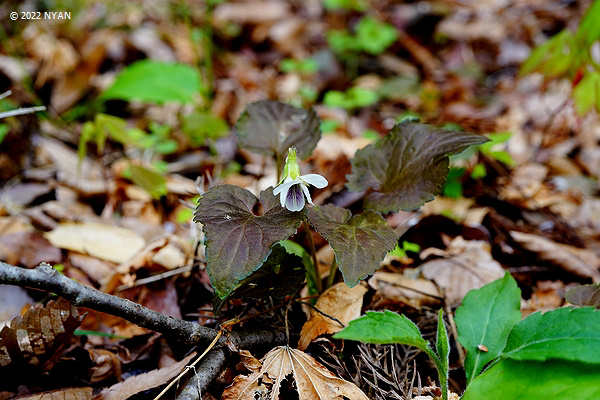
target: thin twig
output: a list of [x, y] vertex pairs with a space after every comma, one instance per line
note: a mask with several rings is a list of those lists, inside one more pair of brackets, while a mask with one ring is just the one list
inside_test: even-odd
[[0, 119], [8, 118], [9, 117], [21, 115], [34, 113], [40, 111], [45, 111], [47, 107], [43, 106], [34, 106], [36, 107], [18, 108], [20, 109], [11, 110], [4, 112], [0, 112]]

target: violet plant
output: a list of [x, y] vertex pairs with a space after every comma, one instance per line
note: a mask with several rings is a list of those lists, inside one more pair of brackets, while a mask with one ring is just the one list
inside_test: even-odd
[[[470, 146], [488, 141], [485, 137], [469, 133], [446, 130], [414, 122], [404, 122], [397, 125], [384, 137], [358, 151], [352, 161], [352, 173], [346, 176], [348, 190], [365, 192], [362, 212], [354, 215], [348, 209], [331, 204], [313, 207], [308, 185], [323, 189], [328, 183], [325, 178], [317, 174], [301, 175], [297, 157], [304, 159], [311, 155], [321, 136], [319, 119], [312, 108], [307, 110], [274, 101], [260, 101], [249, 105], [236, 124], [239, 147], [275, 158], [277, 171], [277, 182], [260, 193], [260, 200], [248, 190], [237, 186], [223, 184], [209, 188], [199, 199], [194, 221], [202, 224], [205, 234], [207, 269], [215, 291], [214, 312], [218, 313], [222, 305], [230, 298], [260, 298], [266, 296], [283, 297], [297, 292], [305, 280], [313, 281], [318, 292], [325, 290], [318, 269], [314, 245], [310, 233], [310, 226], [326, 239], [333, 249], [335, 255], [327, 285], [331, 285], [338, 267], [347, 286], [353, 287], [376, 270], [387, 253], [396, 247], [399, 238], [382, 215], [400, 210], [413, 210], [435, 197], [441, 190], [448, 174], [449, 155], [458, 153]], [[312, 259], [299, 257], [285, 241], [295, 234], [301, 223], [307, 235]]]

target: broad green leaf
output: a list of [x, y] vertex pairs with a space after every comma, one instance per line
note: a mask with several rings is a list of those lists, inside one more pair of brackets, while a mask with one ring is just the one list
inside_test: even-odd
[[[521, 319], [520, 304], [520, 289], [508, 271], [503, 278], [486, 285], [479, 289], [470, 291], [464, 298], [461, 306], [457, 308], [455, 318], [458, 334], [458, 339], [467, 351], [464, 365], [468, 383], [480, 374], [485, 365], [497, 357], [504, 349], [509, 332]], [[480, 344], [487, 348], [487, 352], [479, 349]]]
[[394, 248], [397, 242], [397, 236], [382, 216], [375, 212], [367, 210], [360, 214], [352, 216], [350, 210], [332, 205], [326, 205], [318, 207], [310, 207], [308, 214], [309, 222], [329, 243], [333, 249], [338, 266], [342, 273], [346, 284], [351, 288], [377, 269], [388, 251]]
[[9, 125], [2, 123], [4, 124], [0, 124], [0, 145], [4, 139], [10, 130], [10, 129]]
[[200, 76], [196, 69], [184, 64], [149, 60], [142, 60], [129, 65], [120, 73], [112, 86], [100, 96], [107, 99], [137, 100], [160, 103], [170, 101], [186, 103], [191, 101], [194, 95], [200, 91]]
[[217, 139], [226, 136], [229, 131], [229, 128], [225, 120], [220, 117], [207, 112], [194, 112], [184, 118], [183, 125], [183, 130], [190, 140], [193, 145], [205, 145], [207, 139]]
[[148, 168], [138, 165], [130, 165], [130, 174], [132, 181], [150, 194], [155, 200], [167, 194], [166, 180], [162, 175]]
[[427, 352], [431, 351], [429, 344], [422, 336], [417, 326], [405, 316], [386, 310], [383, 312], [367, 311], [366, 315], [351, 321], [347, 327], [333, 336], [335, 339], [346, 339], [379, 344], [392, 344], [396, 343], [410, 345]]
[[443, 309], [440, 309], [438, 315], [437, 335], [436, 340], [436, 350], [439, 358], [441, 362], [442, 371], [439, 371], [440, 378], [442, 379], [442, 374], [445, 378], [448, 374], [449, 370], [449, 359], [450, 347], [449, 340], [446, 328], [443, 319]]
[[235, 288], [229, 295], [222, 299], [215, 295], [213, 306], [214, 313], [218, 315], [223, 304], [230, 298], [246, 298], [259, 299], [271, 296], [275, 298], [281, 298], [286, 296], [292, 294], [300, 288], [305, 278], [305, 269], [301, 257], [290, 253], [281, 245], [276, 243], [272, 248], [266, 261], [254, 272], [249, 276], [238, 283]]
[[487, 370], [473, 381], [467, 388], [461, 399], [466, 400], [488, 400], [494, 398], [505, 400], [535, 400], [596, 399], [600, 398], [600, 369], [586, 364], [559, 360], [550, 360], [545, 362], [527, 361], [519, 361], [507, 359], [500, 362]]
[[356, 33], [356, 37], [362, 49], [371, 54], [380, 54], [398, 39], [398, 31], [394, 26], [380, 21], [372, 17], [363, 17], [357, 25]]
[[576, 114], [583, 115], [594, 108], [600, 112], [600, 73], [596, 72], [587, 72], [581, 81], [577, 85], [573, 91], [573, 96], [575, 104]]
[[600, 363], [600, 311], [588, 307], [584, 308], [561, 308], [544, 313], [538, 312], [532, 314], [514, 326], [509, 335], [501, 357], [522, 360], [544, 361], [550, 359], [556, 359], [577, 361], [589, 363]]
[[304, 110], [277, 101], [265, 100], [250, 104], [238, 120], [236, 124], [236, 129], [239, 140], [239, 146], [266, 155], [274, 155], [278, 158], [283, 158], [290, 147], [295, 146], [300, 158], [306, 158], [311, 154], [321, 136], [320, 122], [314, 109]]
[[364, 207], [383, 212], [402, 210], [412, 210], [431, 200], [440, 192], [448, 174], [448, 155], [459, 153], [470, 145], [485, 143], [488, 139], [479, 135], [454, 131], [448, 131], [428, 125], [410, 122], [405, 122], [395, 126], [388, 135], [374, 143], [358, 151], [352, 161], [352, 173], [347, 176], [348, 181], [347, 186], [350, 190], [359, 191], [370, 189], [375, 190], [366, 196]]
[[261, 266], [271, 251], [271, 246], [295, 233], [306, 212], [292, 212], [280, 206], [279, 199], [274, 196], [272, 186], [261, 193], [261, 203], [264, 211], [262, 215], [256, 215], [253, 211], [259, 200], [248, 190], [233, 185], [218, 185], [208, 190], [199, 200], [194, 220], [203, 224], [206, 237], [206, 245], [207, 269], [218, 298], [225, 298], [236, 288], [239, 282], [246, 278]]
[[567, 291], [565, 295], [565, 299], [572, 304], [579, 306], [591, 306], [600, 309], [600, 284], [587, 284], [585, 285], [581, 285], [571, 288]]

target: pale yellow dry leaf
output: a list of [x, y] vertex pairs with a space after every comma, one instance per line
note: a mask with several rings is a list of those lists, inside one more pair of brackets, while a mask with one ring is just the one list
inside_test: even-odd
[[143, 238], [131, 230], [111, 225], [107, 225], [98, 223], [61, 223], [58, 227], [44, 235], [54, 246], [79, 252], [84, 254], [88, 254], [104, 260], [118, 263], [122, 263], [137, 253], [144, 246], [145, 242]]
[[600, 282], [600, 273], [598, 269], [600, 266], [600, 258], [591, 250], [577, 248], [569, 245], [561, 244], [540, 236], [516, 231], [511, 231], [510, 233], [513, 239], [528, 250], [538, 253], [541, 258], [552, 262], [560, 266], [566, 270], [579, 276], [588, 277], [592, 278], [595, 283]]
[[291, 375], [295, 381], [299, 400], [341, 400], [344, 396], [353, 400], [368, 400], [367, 396], [354, 384], [337, 377], [311, 357], [302, 351], [285, 346], [279, 346], [268, 352], [262, 360], [262, 369], [248, 376], [238, 375], [232, 384], [223, 393], [222, 400], [253, 400], [257, 398], [276, 400], [280, 399], [279, 394], [282, 381]]
[[389, 300], [390, 301], [404, 303], [416, 308], [419, 308], [424, 305], [431, 306], [440, 304], [441, 295], [437, 287], [432, 281], [419, 278], [413, 278], [396, 273], [377, 271], [373, 275], [368, 281], [369, 286], [376, 290], [376, 297], [381, 301]]
[[503, 277], [505, 272], [501, 265], [492, 258], [490, 245], [484, 241], [466, 241], [459, 235], [450, 242], [447, 250], [435, 252], [445, 258], [428, 261], [420, 266], [421, 272], [424, 277], [435, 282], [444, 292], [446, 299], [450, 304], [459, 303], [469, 290], [476, 289]]
[[79, 387], [77, 388], [70, 388], [51, 391], [40, 393], [34, 395], [18, 398], [21, 400], [91, 400], [93, 395], [93, 389], [90, 387]]
[[[320, 313], [313, 309], [310, 310], [310, 318], [304, 325], [301, 331], [298, 346], [299, 350], [305, 350], [313, 339], [321, 335], [335, 333], [339, 331], [352, 320], [360, 317], [363, 299], [363, 297], [367, 290], [366, 286], [360, 285], [350, 288], [343, 282], [339, 282], [323, 292], [315, 304], [315, 308], [322, 312]], [[338, 322], [329, 317], [337, 318]]]
[[125, 400], [137, 393], [165, 384], [178, 375], [182, 370], [197, 354], [193, 353], [180, 361], [169, 366], [158, 369], [131, 377], [110, 387], [104, 389], [99, 395], [95, 397], [95, 400]]

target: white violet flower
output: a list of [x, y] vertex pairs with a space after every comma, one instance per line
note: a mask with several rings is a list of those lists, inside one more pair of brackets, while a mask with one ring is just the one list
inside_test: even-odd
[[280, 196], [281, 206], [286, 208], [291, 211], [299, 211], [303, 209], [305, 205], [305, 196], [308, 203], [313, 204], [307, 185], [312, 185], [318, 188], [323, 188], [327, 186], [328, 182], [322, 175], [314, 174], [300, 175], [300, 168], [296, 158], [296, 151], [295, 147], [291, 147], [288, 152], [282, 178], [278, 185], [274, 188], [273, 193]]

